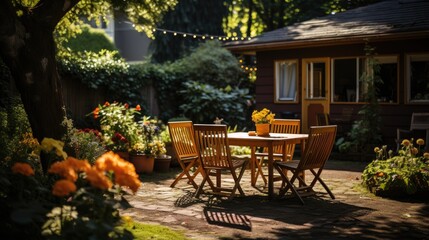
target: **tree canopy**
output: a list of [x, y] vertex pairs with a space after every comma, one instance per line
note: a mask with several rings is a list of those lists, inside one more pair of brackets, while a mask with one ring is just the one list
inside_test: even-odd
[[54, 33], [59, 41], [65, 40], [60, 36], [68, 36], [79, 32], [79, 24], [87, 19], [99, 21], [100, 17], [105, 16], [114, 9], [125, 12], [131, 21], [135, 23], [136, 29], [145, 31], [150, 37], [153, 33], [153, 28], [164, 13], [175, 5], [178, 0], [43, 0], [2, 0], [0, 4], [0, 56], [10, 71], [19, 92], [30, 122], [34, 136], [40, 140], [45, 137], [60, 138], [65, 131], [60, 124], [64, 116], [61, 83], [55, 60], [56, 46]]

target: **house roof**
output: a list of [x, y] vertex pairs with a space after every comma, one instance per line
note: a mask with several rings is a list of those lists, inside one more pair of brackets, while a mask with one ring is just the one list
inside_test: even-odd
[[387, 0], [381, 2], [335, 14], [306, 21], [272, 31], [264, 33], [247, 41], [232, 42], [224, 45], [225, 47], [233, 51], [240, 51], [276, 48], [284, 48], [308, 45], [337, 44], [341, 42], [349, 43], [360, 41], [367, 39], [392, 39], [416, 37], [429, 37], [429, 0]]

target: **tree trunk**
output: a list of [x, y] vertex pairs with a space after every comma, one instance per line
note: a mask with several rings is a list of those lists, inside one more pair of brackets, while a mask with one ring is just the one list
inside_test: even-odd
[[61, 125], [64, 115], [62, 94], [59, 75], [56, 67], [55, 54], [55, 43], [53, 37], [53, 31], [56, 24], [55, 19], [47, 17], [42, 17], [35, 12], [24, 14], [24, 16], [18, 17], [10, 1], [1, 1], [0, 6], [0, 55], [5, 63], [9, 67], [20, 95], [34, 135], [40, 141], [45, 137], [49, 137], [59, 139], [64, 135], [65, 130]]

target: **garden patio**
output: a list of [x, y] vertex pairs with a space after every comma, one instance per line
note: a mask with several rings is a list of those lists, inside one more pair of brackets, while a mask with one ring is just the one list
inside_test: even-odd
[[[413, 197], [397, 200], [377, 197], [366, 192], [360, 185], [362, 171], [368, 163], [362, 162], [338, 161], [329, 161], [321, 176], [337, 197], [333, 201], [327, 194], [305, 199], [306, 203], [303, 207], [297, 199], [293, 198], [268, 200], [266, 193], [261, 193], [260, 188], [251, 188], [249, 169], [245, 173], [241, 183], [246, 197], [237, 197], [232, 200], [209, 198], [203, 194], [200, 199], [193, 198], [194, 188], [183, 180], [174, 188], [168, 187], [179, 172], [179, 168], [173, 168], [167, 173], [155, 173], [151, 175], [141, 175], [142, 186], [135, 195], [129, 197], [130, 202], [133, 207], [123, 212], [137, 221], [159, 224], [181, 231], [191, 239], [371, 239], [427, 239], [429, 232], [429, 205], [427, 201]], [[324, 192], [320, 185], [316, 184], [316, 190]], [[262, 180], [256, 184], [262, 188]], [[202, 178], [196, 178], [198, 183]]]

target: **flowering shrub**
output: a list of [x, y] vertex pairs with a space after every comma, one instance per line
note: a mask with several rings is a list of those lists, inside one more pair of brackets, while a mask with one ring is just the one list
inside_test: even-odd
[[67, 150], [71, 151], [76, 158], [80, 159], [84, 159], [88, 160], [92, 164], [94, 164], [95, 160], [100, 156], [106, 151], [104, 144], [102, 140], [102, 136], [100, 132], [96, 130], [92, 129], [78, 129], [74, 128], [73, 123], [71, 119], [64, 118], [62, 125], [65, 126], [67, 131], [65, 135], [62, 140], [68, 148]]
[[105, 102], [105, 105], [100, 105], [94, 109], [92, 113], [94, 118], [99, 120], [100, 124], [100, 128], [103, 136], [103, 140], [109, 150], [116, 151], [129, 151], [131, 147], [134, 143], [138, 141], [138, 126], [136, 117], [141, 109], [140, 105], [138, 105], [134, 108], [131, 108], [128, 104], [124, 104], [115, 102], [113, 103]]
[[[81, 160], [67, 155], [63, 150], [64, 144], [60, 141], [45, 138], [40, 145], [28, 133], [21, 142], [25, 145], [18, 148], [16, 155], [2, 161], [0, 168], [0, 216], [2, 220], [0, 227], [0, 235], [7, 239], [132, 239], [132, 234], [128, 231], [117, 227], [121, 222], [119, 209], [130, 206], [123, 196], [129, 193], [135, 193], [141, 184], [133, 165], [112, 152], [108, 152], [98, 157], [94, 164], [90, 164], [87, 160]], [[45, 174], [41, 171], [37, 171], [36, 159], [40, 162], [40, 157], [35, 156], [42, 151], [54, 158]], [[33, 157], [30, 161], [28, 156]]]
[[267, 123], [272, 123], [273, 119], [274, 121], [275, 114], [266, 108], [265, 108], [260, 111], [254, 110], [252, 114], [252, 121], [256, 123], [256, 124]]
[[401, 143], [401, 148], [398, 152], [397, 156], [393, 156], [393, 151], [388, 151], [386, 145], [381, 148], [376, 147], [374, 151], [376, 155], [376, 159], [367, 166], [363, 172], [362, 177], [363, 183], [369, 190], [377, 195], [384, 196], [396, 196], [417, 194], [424, 193], [429, 193], [429, 153], [423, 153], [422, 149], [424, 145], [424, 140], [419, 138], [416, 142], [417, 146], [414, 145], [413, 140], [406, 140]]
[[145, 116], [142, 120], [138, 122], [139, 126], [139, 140], [132, 147], [132, 153], [150, 155], [155, 156], [167, 153], [166, 152], [165, 144], [161, 138], [161, 132], [160, 123], [156, 120]]

